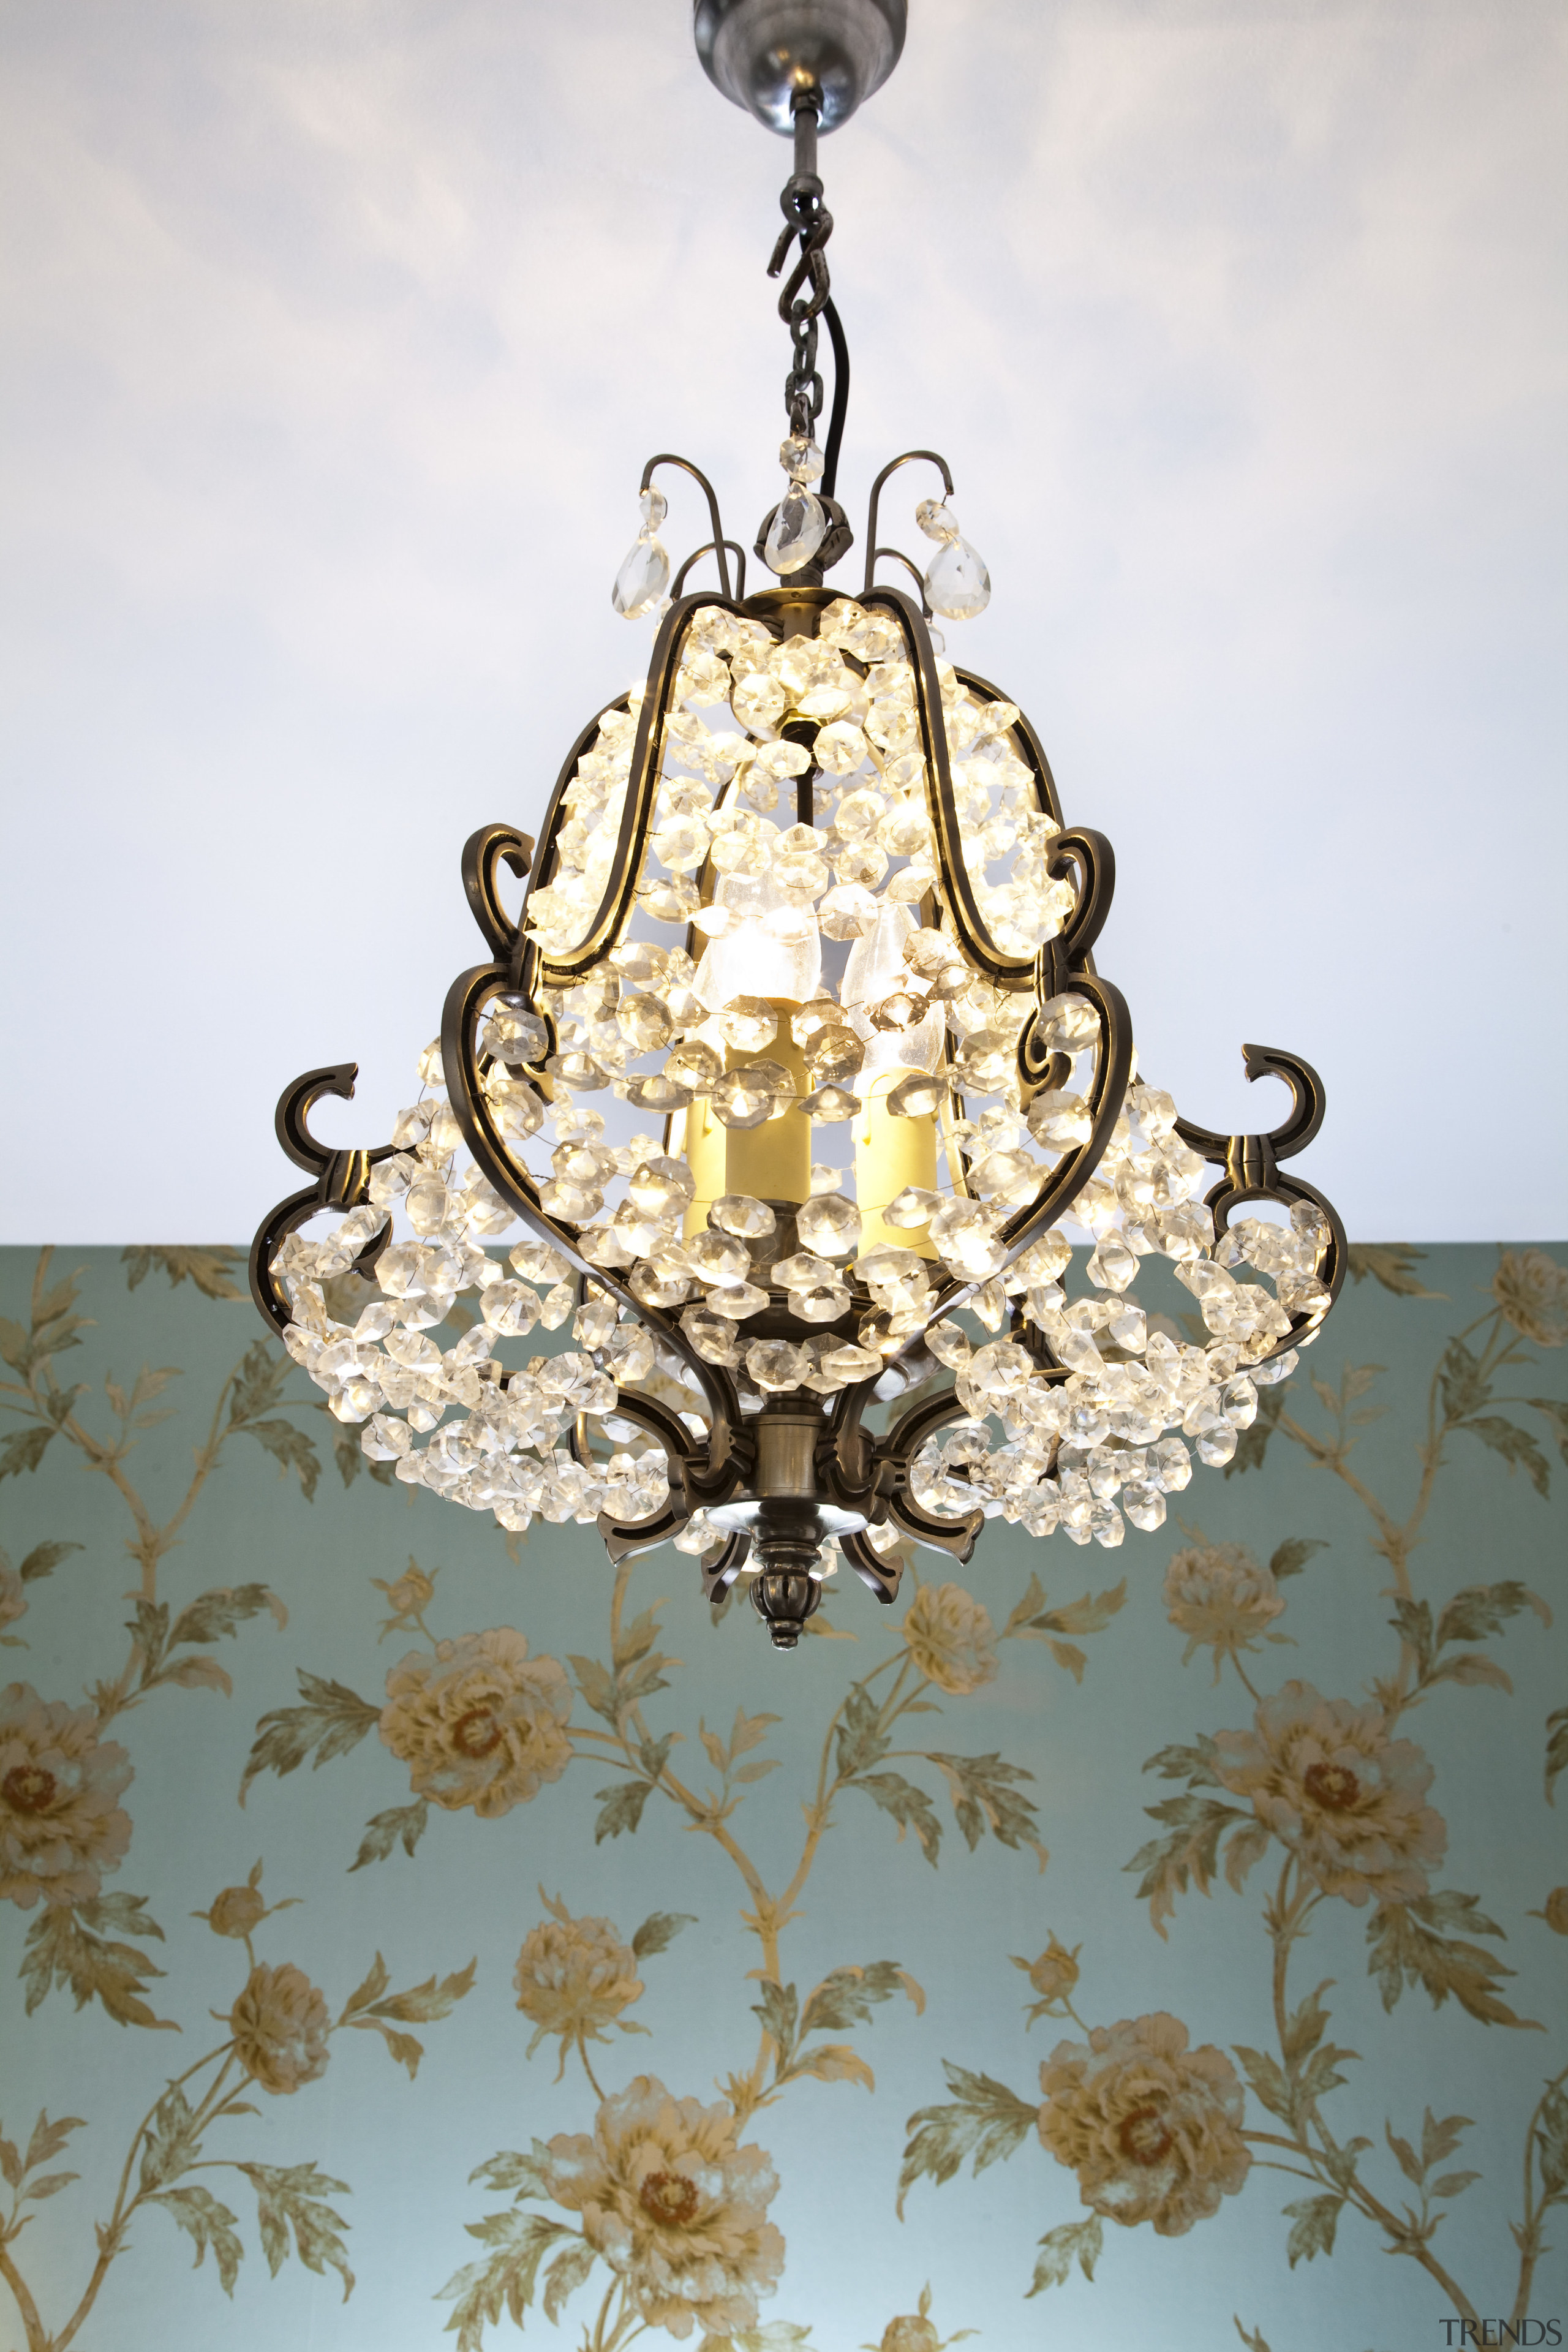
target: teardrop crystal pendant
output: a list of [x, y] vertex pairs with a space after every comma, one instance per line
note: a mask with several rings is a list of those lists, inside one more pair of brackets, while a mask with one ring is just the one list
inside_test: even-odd
[[785, 576], [809, 564], [822, 544], [828, 527], [827, 517], [820, 499], [812, 492], [793, 483], [774, 513], [764, 544], [764, 559], [772, 572]]
[[947, 619], [972, 618], [984, 610], [992, 597], [988, 570], [975, 549], [960, 536], [944, 541], [935, 554], [924, 577], [925, 596], [932, 611]]
[[617, 572], [612, 590], [612, 603], [616, 614], [635, 620], [658, 608], [664, 599], [670, 575], [669, 556], [659, 540], [645, 530], [632, 546]]

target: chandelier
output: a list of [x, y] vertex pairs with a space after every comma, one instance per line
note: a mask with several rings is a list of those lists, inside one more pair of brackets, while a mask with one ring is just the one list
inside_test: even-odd
[[[986, 1517], [1109, 1548], [1159, 1525], [1199, 1461], [1219, 1466], [1318, 1329], [1343, 1279], [1345, 1234], [1331, 1204], [1279, 1166], [1319, 1131], [1323, 1089], [1296, 1055], [1247, 1045], [1246, 1073], [1283, 1078], [1293, 1108], [1272, 1134], [1229, 1137], [1193, 1125], [1138, 1067], [1127, 1003], [1092, 959], [1112, 902], [1114, 856], [1103, 835], [1065, 824], [1045, 752], [1016, 703], [948, 656], [939, 629], [983, 611], [991, 582], [954, 517], [950, 467], [929, 449], [894, 457], [870, 483], [858, 589], [824, 584], [856, 542], [836, 489], [850, 371], [829, 279], [817, 142], [887, 78], [902, 47], [905, 0], [696, 0], [697, 48], [716, 86], [795, 144], [771, 270], [792, 341], [781, 495], [755, 539], [769, 584], [748, 596], [745, 562], [699, 467], [667, 453], [643, 469], [639, 531], [613, 583], [617, 613], [658, 618], [646, 678], [592, 717], [567, 754], [538, 841], [502, 823], [465, 844], [461, 874], [487, 959], [456, 979], [389, 1142], [337, 1151], [314, 1139], [309, 1113], [321, 1095], [353, 1096], [354, 1064], [310, 1070], [279, 1100], [278, 1138], [310, 1181], [263, 1220], [250, 1256], [256, 1302], [374, 1464], [519, 1532], [534, 1519], [595, 1523], [613, 1559], [669, 1540], [698, 1558], [710, 1601], [742, 1576], [777, 1647], [792, 1648], [840, 1562], [890, 1602], [910, 1542], [967, 1560]], [[675, 569], [659, 536], [672, 470], [700, 486], [711, 535]], [[927, 491], [913, 509], [925, 562], [879, 540], [894, 478]], [[832, 354], [827, 425], [817, 355], [823, 328]], [[503, 904], [502, 870], [528, 885], [518, 916]]]

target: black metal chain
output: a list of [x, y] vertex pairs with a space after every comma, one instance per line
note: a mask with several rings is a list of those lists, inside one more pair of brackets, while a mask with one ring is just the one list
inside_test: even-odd
[[829, 273], [824, 248], [832, 233], [833, 219], [823, 204], [823, 184], [815, 172], [817, 107], [815, 94], [795, 103], [795, 170], [781, 193], [780, 204], [786, 224], [774, 247], [767, 275], [780, 276], [793, 244], [799, 243], [799, 257], [780, 295], [779, 314], [792, 332], [793, 363], [785, 379], [785, 402], [791, 433], [808, 439], [823, 404], [823, 382], [816, 369], [817, 320], [829, 299]]

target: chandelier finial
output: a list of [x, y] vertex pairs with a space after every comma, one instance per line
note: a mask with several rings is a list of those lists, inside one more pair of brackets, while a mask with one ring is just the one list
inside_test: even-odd
[[901, 54], [907, 22], [906, 0], [695, 0], [694, 37], [702, 66], [718, 89], [772, 130], [789, 136], [795, 129], [793, 103], [802, 89], [814, 88], [820, 95], [820, 129], [826, 133], [842, 124], [888, 79]]

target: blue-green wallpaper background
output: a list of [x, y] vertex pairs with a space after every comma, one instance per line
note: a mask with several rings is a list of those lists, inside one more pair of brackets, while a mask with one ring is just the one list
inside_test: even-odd
[[[609, 1697], [616, 1577], [591, 1528], [539, 1526], [511, 1549], [490, 1521], [339, 1467], [336, 1425], [258, 1328], [225, 1254], [95, 1251], [4, 1252], [0, 1619], [7, 1643], [0, 1728], [0, 2000], [5, 2005], [2, 2343], [44, 2352], [294, 2345], [382, 2352], [529, 2334], [568, 2345], [929, 2352], [967, 2329], [981, 2345], [1223, 2347], [1396, 2352], [1460, 2340], [1460, 2317], [1568, 2322], [1567, 1863], [1549, 1768], [1568, 1761], [1563, 1486], [1568, 1281], [1560, 1246], [1366, 1252], [1322, 1339], [1226, 1473], [1198, 1472], [1167, 1528], [1108, 1554], [990, 1522], [966, 1570], [921, 1553], [910, 1615], [835, 1588], [821, 1637], [779, 1657], [742, 1605], [710, 1621], [693, 1561], [665, 1547], [628, 1569]], [[441, 1801], [419, 1807], [407, 1731], [379, 1736], [388, 1673], [412, 1654], [426, 1689], [488, 1672], [426, 1733]], [[499, 1675], [511, 1691], [512, 1802], [489, 1819], [471, 1804]], [[486, 1668], [468, 1636], [510, 1627], [527, 1638]], [[1163, 1937], [1137, 1889], [1146, 1869], [1168, 1886]], [[816, 1832], [791, 1916], [768, 1919]], [[324, 1731], [343, 1752], [278, 1770]], [[1284, 2052], [1272, 1986], [1276, 1949], [1287, 1959]], [[157, 1394], [130, 1395], [141, 1368], [175, 1368]], [[147, 1562], [205, 1464], [176, 1541]], [[390, 1852], [354, 1865], [371, 1821]], [[467, 2304], [439, 2294], [469, 2264]]]

